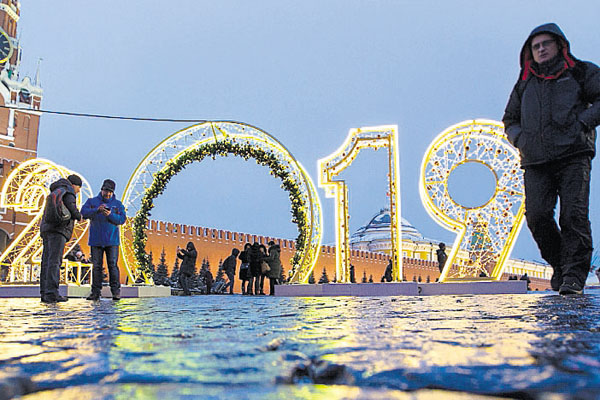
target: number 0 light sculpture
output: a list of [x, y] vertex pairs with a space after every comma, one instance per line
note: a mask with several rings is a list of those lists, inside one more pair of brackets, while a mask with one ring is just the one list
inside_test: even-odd
[[148, 257], [145, 251], [146, 233], [149, 212], [153, 207], [153, 200], [163, 192], [169, 180], [188, 164], [209, 157], [235, 155], [246, 159], [253, 158], [260, 164], [270, 167], [270, 173], [282, 180], [282, 187], [288, 191], [292, 204], [293, 222], [297, 224], [299, 233], [296, 243], [296, 252], [291, 261], [293, 270], [290, 281], [296, 283], [306, 283], [317, 260], [321, 241], [321, 211], [317, 192], [309, 176], [302, 166], [280, 142], [266, 132], [246, 124], [234, 122], [208, 122], [189, 127], [173, 134], [165, 139], [149, 152], [138, 166], [131, 177], [124, 191], [123, 203], [130, 218], [121, 226], [122, 240], [121, 252], [123, 261], [132, 282], [152, 283], [148, 272]]
[[[522, 225], [524, 214], [524, 198], [522, 172], [519, 165], [520, 159], [518, 152], [507, 140], [502, 124], [496, 121], [480, 119], [462, 122], [448, 128], [436, 137], [430, 145], [423, 159], [420, 178], [420, 193], [423, 204], [432, 218], [442, 226], [458, 234], [440, 277], [440, 282], [488, 279], [499, 280]], [[494, 193], [485, 204], [475, 207], [465, 207], [452, 198], [448, 190], [448, 179], [456, 168], [469, 162], [477, 162], [488, 168], [494, 175], [496, 182]], [[456, 255], [460, 253], [469, 255], [460, 260]], [[478, 190], [472, 187], [467, 190]]]

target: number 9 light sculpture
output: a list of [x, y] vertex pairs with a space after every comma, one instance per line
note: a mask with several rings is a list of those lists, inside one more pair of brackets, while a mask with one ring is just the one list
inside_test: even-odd
[[[458, 233], [439, 280], [440, 282], [500, 279], [506, 262], [515, 243], [523, 222], [525, 209], [522, 176], [518, 151], [508, 142], [501, 122], [479, 119], [470, 121], [465, 121], [448, 128], [436, 137], [430, 145], [423, 159], [420, 177], [420, 193], [423, 204], [432, 218], [442, 226]], [[480, 163], [489, 169], [495, 177], [496, 183], [494, 193], [485, 204], [475, 207], [467, 207], [458, 203], [448, 192], [448, 179], [457, 167], [471, 162]], [[456, 255], [460, 252], [468, 254], [468, 259], [459, 261]]]

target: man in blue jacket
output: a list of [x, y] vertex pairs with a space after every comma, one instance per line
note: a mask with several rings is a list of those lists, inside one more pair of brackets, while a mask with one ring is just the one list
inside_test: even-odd
[[114, 193], [116, 185], [114, 181], [106, 179], [103, 184], [99, 195], [86, 201], [81, 211], [83, 218], [91, 220], [88, 244], [91, 249], [91, 255], [93, 267], [92, 286], [91, 294], [86, 299], [91, 300], [99, 300], [102, 288], [103, 272], [103, 258], [105, 253], [106, 255], [109, 279], [113, 300], [120, 300], [120, 278], [117, 263], [120, 243], [119, 226], [125, 222], [126, 218], [124, 207], [120, 201], [115, 198]]

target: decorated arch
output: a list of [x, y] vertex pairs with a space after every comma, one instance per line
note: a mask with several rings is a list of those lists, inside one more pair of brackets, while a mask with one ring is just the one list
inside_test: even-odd
[[314, 185], [305, 169], [279, 141], [264, 131], [243, 123], [222, 121], [224, 122], [208, 122], [192, 126], [177, 132], [165, 139], [149, 152], [140, 163], [130, 178], [123, 195], [123, 203], [130, 218], [121, 227], [122, 244], [121, 249], [122, 260], [131, 281], [151, 283], [149, 257], [145, 250], [147, 239], [146, 232], [150, 210], [154, 207], [154, 199], [163, 193], [170, 179], [184, 169], [189, 163], [202, 161], [207, 157], [215, 158], [232, 155], [248, 159], [253, 158], [258, 164], [270, 168], [270, 174], [280, 179], [282, 188], [288, 192], [291, 203], [292, 222], [297, 225], [296, 251], [291, 260], [291, 282], [300, 283], [307, 282], [317, 260], [322, 236], [322, 219], [320, 202]]

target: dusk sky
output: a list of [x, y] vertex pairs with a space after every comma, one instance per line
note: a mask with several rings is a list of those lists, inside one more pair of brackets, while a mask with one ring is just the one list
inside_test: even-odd
[[[421, 204], [418, 188], [419, 170], [424, 153], [432, 139], [449, 126], [468, 119], [482, 118], [501, 120], [508, 96], [519, 74], [518, 54], [525, 39], [534, 26], [556, 21], [570, 40], [574, 56], [600, 64], [599, 1], [489, 1], [313, 0], [296, 1], [106, 0], [99, 2], [63, 0], [41, 1], [23, 0], [19, 30], [23, 52], [21, 74], [33, 77], [41, 57], [40, 81], [45, 93], [41, 107], [46, 110], [141, 117], [210, 120], [236, 120], [261, 128], [281, 141], [317, 180], [316, 161], [339, 148], [350, 128], [397, 123], [400, 134], [402, 213], [425, 237], [452, 243], [455, 236], [432, 221]], [[291, 220], [289, 199], [277, 180], [252, 161], [231, 157], [195, 163], [173, 179], [164, 194], [158, 198], [151, 218], [286, 238], [296, 238], [297, 231]], [[38, 155], [83, 174], [97, 193], [104, 178], [115, 179], [119, 197], [136, 166], [159, 141], [192, 123], [154, 123], [42, 115]], [[385, 151], [363, 152], [344, 176], [350, 187], [351, 233], [367, 222], [387, 201]], [[600, 181], [597, 158], [593, 162], [591, 216], [596, 246], [600, 239]], [[542, 260], [525, 226], [511, 257]], [[324, 243], [334, 243], [333, 201], [318, 189], [323, 207]], [[464, 191], [477, 191], [478, 184], [465, 183]]]

